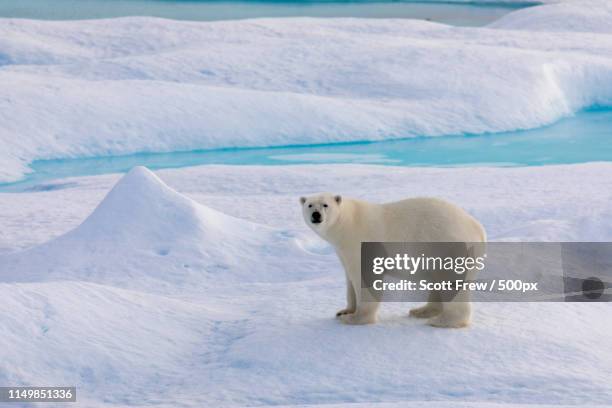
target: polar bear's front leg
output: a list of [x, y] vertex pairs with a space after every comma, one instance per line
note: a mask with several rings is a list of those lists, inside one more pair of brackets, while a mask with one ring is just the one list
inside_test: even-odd
[[336, 317], [340, 317], [340, 316], [354, 313], [356, 309], [356, 296], [355, 291], [352, 284], [350, 280], [347, 275], [346, 282], [346, 289], [347, 305], [345, 309], [340, 310], [336, 313]]
[[356, 325], [371, 324], [376, 323], [377, 319], [377, 315], [380, 304], [380, 302], [373, 301], [371, 302], [358, 302], [356, 309], [354, 313], [350, 314], [341, 315], [340, 318], [341, 321], [346, 324]]

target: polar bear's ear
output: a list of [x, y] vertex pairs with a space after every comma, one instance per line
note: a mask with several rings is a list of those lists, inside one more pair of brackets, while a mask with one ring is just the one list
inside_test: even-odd
[[342, 197], [340, 195], [336, 195], [335, 197], [334, 195], [334, 199], [337, 204], [340, 204], [342, 201]]
[[302, 197], [304, 196], [300, 197], [300, 201], [301, 205], [304, 205], [306, 201], [306, 197]]

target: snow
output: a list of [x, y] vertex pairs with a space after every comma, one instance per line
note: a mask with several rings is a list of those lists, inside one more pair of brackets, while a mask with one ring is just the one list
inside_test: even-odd
[[[222, 407], [261, 406], [503, 408], [612, 405], [612, 329], [610, 304], [476, 303], [473, 326], [464, 330], [439, 330], [406, 316], [411, 304], [384, 304], [378, 325], [363, 327], [343, 326], [333, 316], [344, 304], [344, 276], [333, 250], [304, 226], [297, 197], [324, 190], [380, 202], [415, 196], [440, 196], [461, 205], [483, 223], [491, 240], [554, 241], [612, 241], [612, 163], [517, 168], [409, 168], [359, 164], [283, 166], [202, 166], [156, 172], [139, 167], [126, 174], [54, 180], [39, 191], [0, 194], [0, 292], [4, 313], [0, 313], [0, 385], [76, 385], [79, 407]], [[603, 0], [580, 7], [578, 1], [522, 9], [485, 28], [461, 28], [410, 20], [309, 19], [267, 19], [205, 23], [142, 18], [63, 22], [0, 19], [0, 182], [24, 177], [32, 160], [237, 146], [300, 144], [503, 131], [541, 126], [590, 106], [612, 105], [612, 7]], [[346, 156], [365, 163], [380, 160], [379, 156]], [[304, 157], [324, 160], [326, 155]]]
[[[381, 202], [416, 195], [438, 195], [458, 203], [482, 221], [492, 240], [610, 240], [612, 236], [612, 209], [610, 202], [612, 163], [522, 168], [400, 168], [364, 165], [244, 166], [205, 166], [161, 171], [156, 174], [139, 167], [124, 176], [112, 175], [58, 180], [59, 190], [2, 195], [0, 217], [0, 295], [8, 313], [0, 314], [0, 326], [6, 329], [0, 339], [0, 384], [65, 384], [78, 386], [78, 400], [87, 407], [151, 406], [219, 407], [324, 404], [336, 407], [376, 406], [517, 408], [529, 404], [604, 406], [612, 404], [612, 370], [610, 304], [477, 303], [473, 327], [465, 330], [439, 330], [407, 317], [408, 304], [384, 304], [379, 325], [362, 327], [340, 325], [332, 316], [344, 303], [344, 277], [333, 251], [303, 225], [297, 197], [323, 189]], [[56, 209], [68, 201], [74, 218], [56, 216]]]
[[612, 16], [610, 5], [603, 1], [573, 16], [578, 6], [571, 2], [532, 7], [512, 13], [490, 27], [462, 28], [415, 20], [323, 19], [264, 19], [216, 22], [183, 22], [153, 18], [129, 18], [62, 22], [0, 19], [0, 147], [0, 182], [22, 179], [32, 160], [116, 155], [138, 152], [162, 152], [208, 148], [302, 144], [505, 131], [538, 127], [591, 106], [611, 106], [612, 96], [612, 39], [607, 22]]
[[[156, 290], [160, 286], [166, 291], [201, 290], [201, 285], [209, 280], [216, 280], [223, 275], [230, 283], [249, 282], [254, 278], [243, 258], [257, 259], [266, 265], [266, 275], [258, 274], [257, 281], [277, 280], [286, 265], [274, 252], [279, 251], [290, 257], [303, 253], [296, 243], [287, 240], [283, 234], [260, 225], [237, 219], [198, 204], [170, 189], [149, 171], [138, 166], [119, 182], [90, 216], [79, 226], [61, 237], [16, 255], [7, 255], [3, 263], [4, 269], [0, 274], [3, 281], [84, 280], [99, 283], [111, 282], [125, 288]], [[283, 272], [284, 278], [298, 278], [293, 271]], [[122, 271], [126, 273], [108, 275], [109, 271]], [[240, 257], [231, 249], [240, 249]], [[204, 270], [209, 277], [202, 276]]]
[[612, 17], [612, 4], [595, 0], [584, 0], [530, 9], [520, 10], [503, 17], [489, 26], [496, 28], [526, 30], [530, 31], [585, 32], [612, 34], [612, 25], [609, 21]]

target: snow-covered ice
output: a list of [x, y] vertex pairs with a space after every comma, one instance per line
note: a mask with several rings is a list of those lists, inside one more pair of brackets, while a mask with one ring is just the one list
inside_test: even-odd
[[[124, 288], [145, 289], [163, 287], [164, 292], [192, 290], [200, 292], [202, 285], [223, 276], [226, 284], [251, 282], [254, 278], [259, 282], [304, 278], [308, 277], [287, 269], [285, 259], [279, 259], [277, 251], [290, 258], [303, 254], [301, 248], [279, 231], [232, 217], [200, 205], [170, 189], [148, 170], [141, 167], [133, 170], [115, 186], [91, 215], [77, 228], [58, 238], [24, 252], [5, 256], [0, 274], [3, 281], [78, 280], [117, 284]], [[245, 259], [257, 259], [263, 270], [254, 277], [251, 264], [245, 264]], [[315, 272], [320, 267], [311, 267]]]
[[[466, 330], [439, 330], [407, 317], [408, 304], [384, 304], [379, 325], [366, 327], [342, 326], [332, 316], [344, 303], [344, 276], [330, 248], [309, 232], [302, 221], [297, 197], [323, 189], [382, 202], [414, 195], [438, 195], [459, 203], [483, 222], [492, 239], [553, 240], [608, 240], [612, 239], [611, 164], [509, 168], [422, 169], [359, 165], [258, 167], [254, 166], [205, 166], [157, 172], [163, 180], [141, 167], [124, 176], [112, 175], [61, 180], [65, 188], [50, 191], [1, 195], [0, 215], [0, 293], [7, 311], [0, 318], [5, 334], [0, 337], [0, 384], [75, 384], [84, 406], [253, 406], [315, 404], [388, 403], [380, 406], [517, 408], [523, 404], [578, 404], [589, 406], [612, 404], [612, 365], [610, 304], [476, 304], [474, 325]], [[55, 212], [69, 201], [71, 217]]]
[[533, 31], [584, 32], [611, 34], [612, 28], [610, 21], [610, 3], [597, 0], [567, 0], [562, 3], [554, 6], [530, 8], [525, 10], [519, 10], [501, 18], [489, 26], [493, 28], [514, 29]]
[[[439, 330], [406, 316], [411, 304], [383, 304], [380, 324], [366, 327], [343, 326], [332, 316], [344, 303], [344, 276], [334, 252], [303, 225], [297, 197], [324, 190], [380, 202], [415, 196], [439, 196], [460, 204], [483, 223], [491, 240], [554, 241], [612, 241], [612, 163], [589, 164], [522, 168], [409, 168], [360, 165], [248, 166], [205, 166], [153, 172], [137, 167], [127, 174], [72, 178], [50, 182], [46, 191], [0, 194], [0, 385], [77, 385], [79, 406], [115, 408], [127, 406], [194, 407], [283, 406], [448, 408], [453, 407], [501, 408], [612, 405], [612, 325], [610, 304], [477, 303], [473, 326], [464, 330]], [[612, 106], [612, 4], [599, 0], [590, 3], [571, 1], [520, 10], [485, 28], [460, 28], [414, 20], [276, 19], [208, 23], [142, 18], [63, 22], [0, 19], [0, 183], [21, 178], [33, 160], [233, 146], [275, 145], [503, 131], [541, 126], [589, 106]]]
[[598, 1], [580, 13], [574, 26], [575, 3], [550, 4], [517, 11], [489, 27], [462, 28], [415, 20], [321, 19], [264, 19], [217, 22], [183, 22], [151, 18], [130, 18], [63, 22], [0, 19], [0, 181], [17, 180], [27, 172], [31, 160], [238, 146], [260, 146], [302, 144], [503, 131], [539, 127], [590, 106], [611, 106], [612, 97], [612, 6], [608, 1]]

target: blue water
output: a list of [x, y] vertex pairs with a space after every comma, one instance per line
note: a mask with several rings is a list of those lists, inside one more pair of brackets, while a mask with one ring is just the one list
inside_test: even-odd
[[448, 24], [467, 26], [479, 26], [487, 24], [516, 9], [539, 3], [528, 0], [519, 4], [496, 4], [490, 1], [478, 0], [464, 4], [454, 4], [450, 2], [436, 2], [405, 0], [0, 0], [0, 17], [26, 18], [56, 20], [107, 18], [127, 16], [152, 16], [188, 20], [220, 20], [265, 17], [293, 17], [298, 16], [321, 17], [407, 18], [425, 19]]
[[31, 166], [34, 171], [22, 182], [0, 185], [0, 191], [24, 191], [56, 189], [69, 186], [65, 184], [50, 183], [50, 180], [65, 177], [125, 172], [136, 165], [143, 165], [152, 169], [175, 168], [206, 164], [259, 165], [313, 164], [324, 163], [358, 163], [407, 166], [529, 166], [578, 163], [597, 161], [612, 161], [612, 109], [586, 111], [547, 127], [531, 130], [495, 134], [413, 138], [392, 141], [261, 148], [239, 148], [155, 154], [139, 154], [115, 157], [36, 161]]

